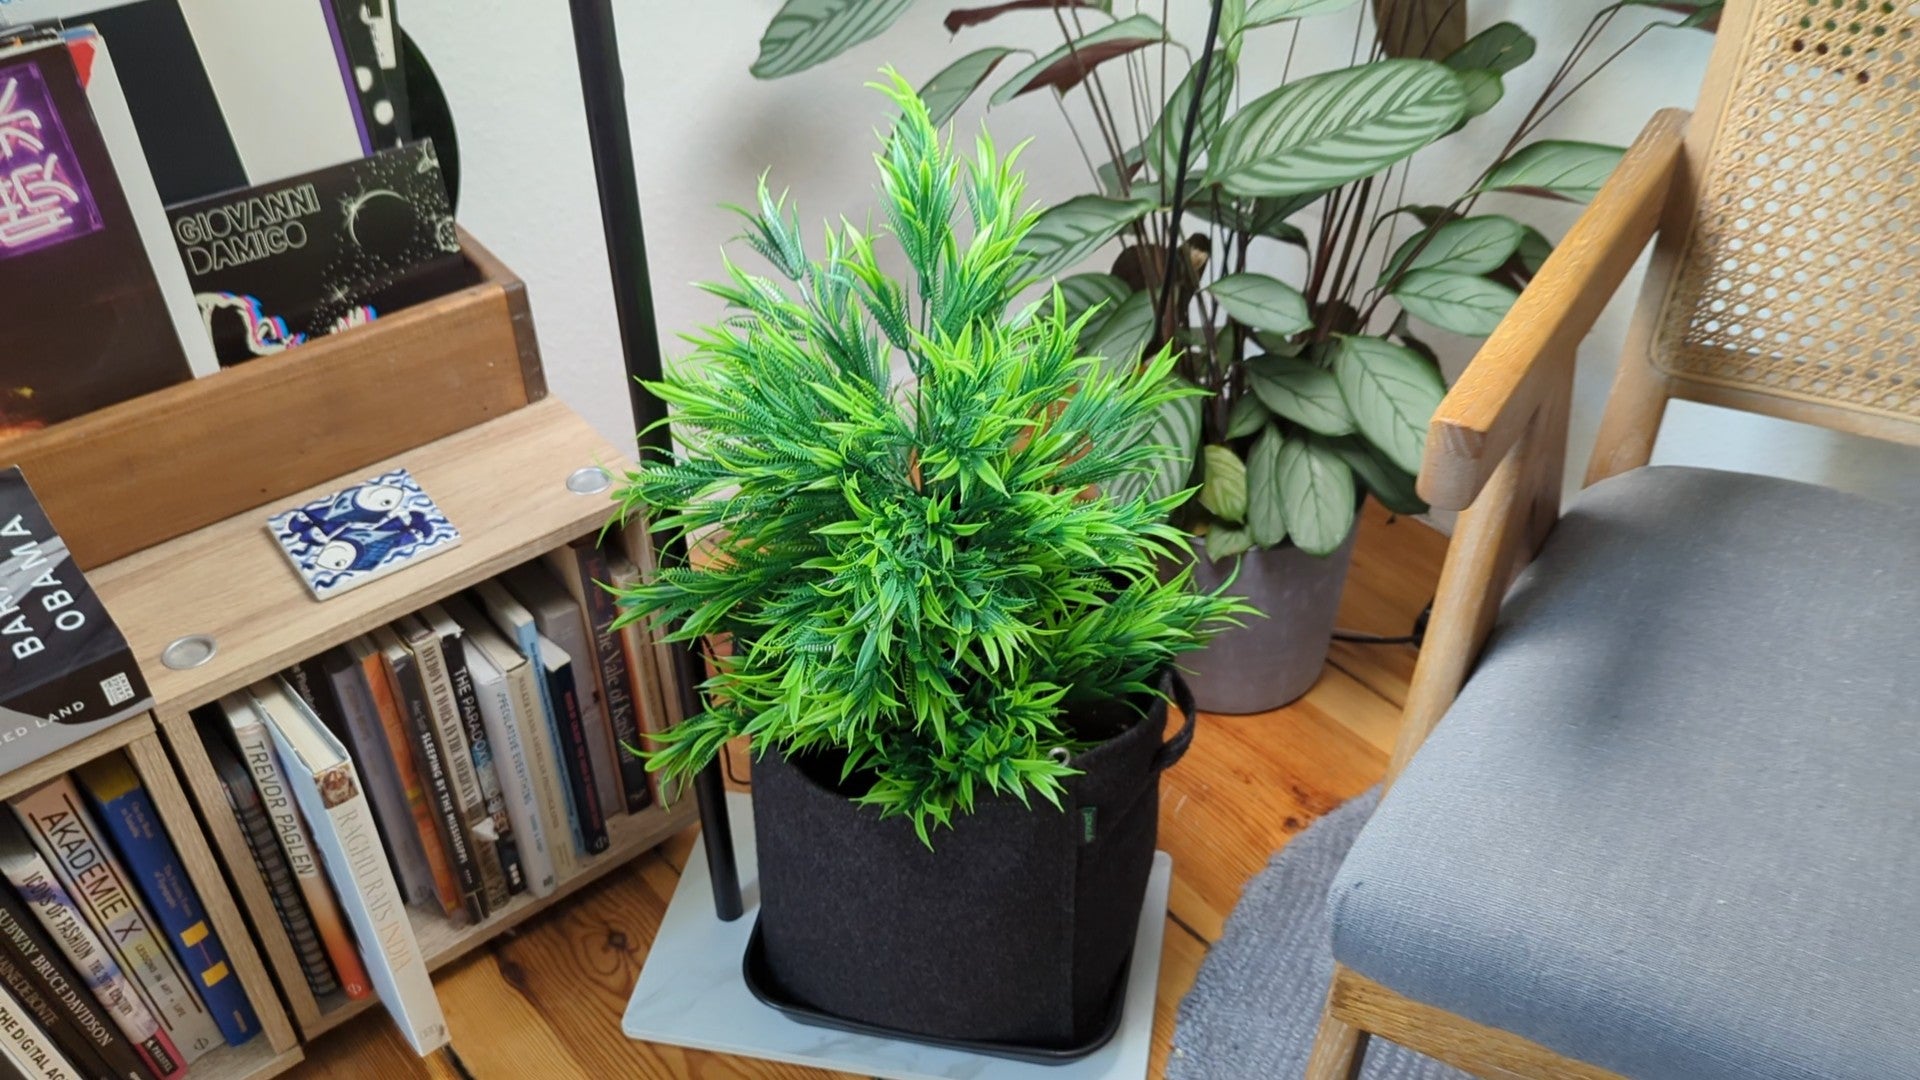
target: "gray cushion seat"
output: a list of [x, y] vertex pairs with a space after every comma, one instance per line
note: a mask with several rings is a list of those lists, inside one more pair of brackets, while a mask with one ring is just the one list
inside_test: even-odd
[[1402, 994], [1638, 1080], [1887, 1080], [1920, 1077], [1920, 512], [1804, 484], [1707, 470], [1659, 467], [1629, 472], [1583, 493], [1508, 598], [1489, 648], [1466, 688], [1362, 833], [1331, 889], [1335, 959]]

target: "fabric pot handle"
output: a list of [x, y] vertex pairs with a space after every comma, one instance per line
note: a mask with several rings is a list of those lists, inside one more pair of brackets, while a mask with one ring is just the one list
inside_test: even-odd
[[1191, 746], [1197, 719], [1197, 711], [1193, 694], [1177, 669], [1169, 673], [1172, 691], [1173, 703], [1184, 716], [1184, 723], [1179, 731], [1159, 748], [1152, 763], [1152, 772], [1157, 774], [1179, 762]]

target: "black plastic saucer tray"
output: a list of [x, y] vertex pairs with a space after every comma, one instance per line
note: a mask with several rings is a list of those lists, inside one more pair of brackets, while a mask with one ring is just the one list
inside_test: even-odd
[[964, 1040], [920, 1035], [839, 1017], [784, 998], [765, 967], [760, 926], [756, 922], [742, 963], [745, 984], [757, 1000], [797, 1022], [856, 1034], [1044, 1065], [1062, 1065], [1085, 1058], [1110, 1042], [1120, 1027], [1131, 969], [1131, 955], [1122, 971], [1122, 976], [1113, 992], [1104, 1021], [1096, 1035], [1086, 1043], [1070, 1047], [1039, 1047], [997, 1042]]

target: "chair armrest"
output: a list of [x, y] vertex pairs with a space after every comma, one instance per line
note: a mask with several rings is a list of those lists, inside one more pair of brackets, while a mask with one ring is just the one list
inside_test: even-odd
[[1652, 118], [1590, 204], [1445, 397], [1431, 421], [1417, 489], [1432, 506], [1460, 511], [1471, 504], [1555, 385], [1554, 375], [1572, 364], [1575, 351], [1657, 228], [1669, 186], [1681, 158], [1687, 111], [1666, 108]]

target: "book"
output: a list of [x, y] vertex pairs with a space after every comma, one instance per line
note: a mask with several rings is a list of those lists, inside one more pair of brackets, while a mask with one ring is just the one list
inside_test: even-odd
[[321, 862], [349, 917], [380, 998], [415, 1052], [425, 1055], [449, 1043], [448, 1030], [400, 892], [389, 867], [353, 763], [343, 746], [282, 680], [274, 678], [253, 688], [280, 756], [292, 778], [290, 783], [321, 853]]
[[612, 581], [611, 562], [591, 536], [547, 553], [543, 560], [585, 618], [587, 635], [583, 645], [591, 652], [579, 682], [595, 691], [609, 730], [612, 758], [617, 771], [625, 811], [637, 814], [654, 801], [644, 762], [636, 753], [641, 747], [641, 707], [622, 632], [613, 628], [619, 612], [615, 599], [601, 584]]
[[569, 777], [573, 780], [575, 803], [585, 854], [597, 854], [605, 850], [610, 842], [594, 788], [588, 736], [580, 710], [571, 656], [543, 634], [537, 637], [537, 648], [544, 670], [550, 698], [554, 702], [561, 738], [560, 745]]
[[260, 1031], [259, 1022], [180, 859], [139, 776], [123, 755], [110, 754], [82, 765], [73, 774], [85, 790], [94, 811], [166, 937], [174, 955], [191, 976], [191, 982], [229, 1045], [240, 1046]]
[[[345, 649], [361, 668], [365, 685], [375, 709], [395, 776], [403, 791], [407, 811], [412, 820], [412, 837], [424, 855], [424, 864], [413, 864], [401, 877], [410, 903], [437, 910], [452, 918], [465, 912], [450, 857], [436, 827], [436, 813], [415, 761], [408, 721], [393, 673], [380, 647], [366, 634], [347, 642]], [[398, 821], [394, 825], [395, 834], [406, 832]]]
[[464, 648], [464, 630], [439, 603], [427, 606], [418, 616], [440, 640], [444, 663], [472, 763], [473, 773], [487, 818], [493, 823], [496, 852], [508, 893], [517, 894], [527, 890], [517, 837], [494, 764], [494, 752]]
[[91, 924], [188, 1063], [195, 1061], [225, 1041], [209, 1009], [195, 988], [193, 976], [168, 947], [165, 933], [140, 896], [131, 874], [112, 851], [103, 830], [88, 809], [71, 776], [60, 776], [13, 799], [12, 809], [85, 918]]
[[583, 608], [547, 568], [537, 561], [519, 565], [501, 576], [510, 591], [533, 616], [538, 630], [576, 661], [572, 668], [573, 683], [602, 816], [609, 819], [626, 811], [614, 736], [601, 699], [597, 654]]
[[64, 1055], [16, 998], [0, 989], [0, 1055], [26, 1075], [44, 1080], [87, 1080], [77, 1067]]
[[71, 1018], [54, 1003], [43, 983], [32, 975], [17, 957], [4, 947], [0, 947], [0, 994], [9, 995], [67, 1061], [72, 1062], [77, 1075], [89, 1077], [112, 1077], [116, 1073], [101, 1057], [94, 1045], [75, 1028]]
[[56, 37], [0, 51], [0, 144], [8, 147], [5, 170], [0, 172], [0, 291], [12, 316], [7, 327], [7, 373], [0, 394], [0, 437], [40, 428], [192, 378], [193, 369], [178, 336], [130, 204], [68, 46]]
[[465, 633], [459, 639], [492, 756], [491, 768], [501, 792], [503, 808], [511, 823], [525, 889], [540, 898], [550, 894], [558, 883], [541, 814], [541, 795], [533, 775], [534, 761], [520, 732], [514, 711], [513, 693], [506, 676], [481, 645]]
[[266, 526], [316, 599], [323, 599], [377, 579], [418, 560], [449, 550], [460, 543], [460, 534], [405, 468], [397, 468], [306, 504], [270, 516]]
[[289, 667], [285, 673], [289, 683], [348, 751], [364, 786], [390, 864], [408, 903], [417, 900], [438, 904], [432, 874], [398, 768], [387, 744], [382, 718], [364, 667], [346, 647], [339, 647]]
[[528, 662], [530, 681], [539, 702], [538, 716], [546, 730], [546, 742], [552, 754], [553, 774], [562, 790], [566, 822], [576, 854], [586, 854], [585, 838], [580, 825], [581, 815], [576, 803], [578, 789], [562, 739], [560, 725], [550, 694], [550, 685], [538, 646], [539, 632], [532, 614], [513, 596], [501, 581], [489, 579], [475, 585], [471, 595], [493, 625]]
[[0, 875], [4, 876], [63, 954], [136, 1052], [145, 1068], [164, 1080], [184, 1074], [188, 1065], [156, 1017], [58, 879], [19, 821], [11, 813], [0, 813]]
[[[78, 61], [77, 70], [123, 190], [176, 336], [194, 376], [204, 376], [219, 371], [219, 363], [172, 236], [162, 196], [145, 155], [137, 125], [113, 56], [105, 39], [92, 25], [66, 31], [62, 36]], [[142, 99], [150, 107], [152, 99]]]
[[17, 467], [0, 470], [0, 770], [9, 772], [151, 707], [151, 696], [127, 643], [84, 575], [73, 564], [64, 540], [58, 535]]
[[506, 905], [509, 896], [498, 850], [498, 837], [483, 798], [445, 658], [444, 646], [439, 635], [417, 615], [408, 615], [393, 624], [414, 655], [427, 698], [433, 739], [437, 742], [453, 792], [459, 818], [465, 829], [478, 872], [488, 914]]
[[0, 956], [6, 956], [6, 963], [18, 968], [35, 986], [40, 996], [60, 1010], [77, 1039], [92, 1049], [91, 1057], [99, 1062], [101, 1075], [121, 1080], [149, 1080], [151, 1075], [141, 1062], [135, 1047], [116, 1027], [105, 1005], [94, 997], [79, 974], [43, 930], [22, 899], [7, 888], [0, 888]]
[[[511, 721], [492, 742], [511, 751], [512, 778], [503, 772], [502, 783], [510, 792], [517, 789], [517, 780], [523, 776], [532, 785], [535, 811], [529, 818], [537, 823], [545, 858], [551, 863], [554, 884], [570, 876], [576, 865], [566, 783], [540, 701], [533, 665], [483, 616], [462, 597], [447, 600], [447, 607], [467, 632], [466, 638], [502, 678], [509, 710], [489, 719], [489, 723]], [[509, 757], [499, 757], [496, 762], [509, 762]]]
[[[672, 722], [665, 698], [674, 683], [662, 674], [662, 664], [672, 664], [671, 648], [660, 641], [659, 633], [643, 619], [634, 619], [618, 630], [635, 694], [641, 738], [635, 743], [645, 748], [650, 745], [647, 737], [664, 731]], [[641, 584], [640, 572], [633, 562], [618, 552], [608, 553], [608, 584], [623, 590]], [[678, 797], [678, 790], [663, 789], [664, 781], [656, 774], [649, 774], [656, 799], [665, 805]]]
[[266, 725], [266, 708], [250, 690], [227, 695], [218, 703], [227, 720], [232, 744], [250, 773], [306, 909], [342, 993], [350, 999], [364, 998], [371, 989], [342, 913], [312, 850], [311, 841]]
[[372, 639], [380, 648], [392, 673], [395, 702], [403, 715], [423, 787], [432, 808], [434, 828], [445, 849], [458, 888], [459, 904], [473, 921], [483, 920], [489, 915], [479, 864], [448, 767], [436, 736], [428, 692], [418, 659], [394, 627], [385, 626], [375, 629]]
[[170, 208], [173, 233], [221, 362], [230, 366], [370, 322], [386, 314], [441, 296], [473, 283], [476, 274], [463, 256], [432, 142], [423, 141], [307, 174]]
[[240, 759], [224, 735], [226, 724], [224, 712], [215, 706], [192, 713], [203, 746], [259, 872], [268, 889], [277, 914], [296, 953], [309, 990], [317, 999], [339, 992], [339, 985], [279, 842], [276, 830], [261, 800], [250, 770]]

